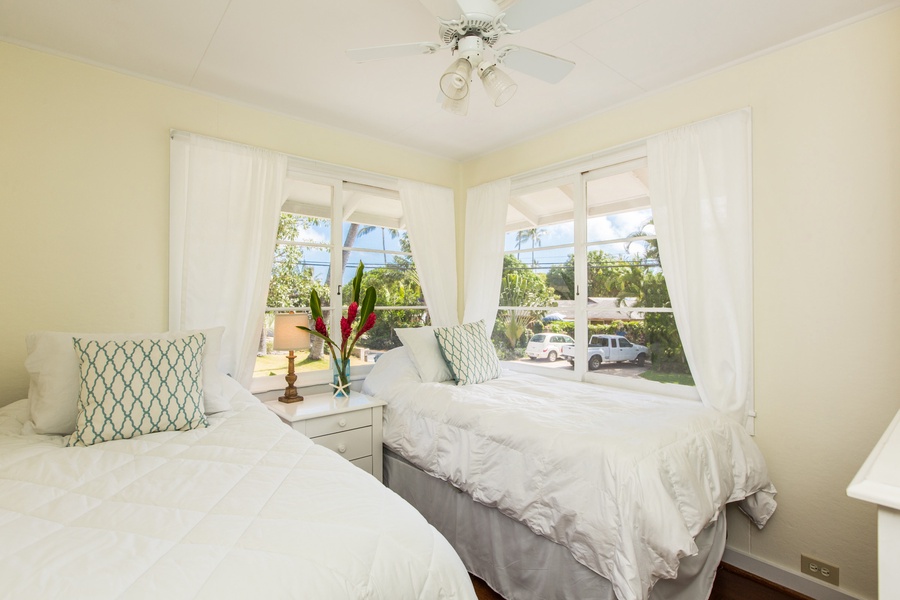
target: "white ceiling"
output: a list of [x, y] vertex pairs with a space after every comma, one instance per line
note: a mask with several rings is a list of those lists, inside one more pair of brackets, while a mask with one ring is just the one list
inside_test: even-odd
[[56, 53], [394, 143], [457, 160], [465, 160], [573, 122], [639, 96], [703, 74], [818, 31], [898, 5], [897, 0], [595, 0], [519, 34], [504, 37], [499, 45], [514, 43], [576, 61], [575, 70], [554, 86], [510, 70], [519, 87], [515, 97], [504, 106], [494, 108], [479, 85], [474, 90], [467, 117], [458, 117], [440, 109], [438, 79], [452, 59], [448, 51], [360, 64], [348, 60], [345, 49], [422, 41], [437, 42], [437, 20], [426, 7], [447, 2], [437, 0], [0, 0], [0, 39]]

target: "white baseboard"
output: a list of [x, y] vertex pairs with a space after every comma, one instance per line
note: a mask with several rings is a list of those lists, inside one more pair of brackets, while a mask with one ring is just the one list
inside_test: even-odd
[[790, 589], [818, 600], [862, 600], [857, 597], [797, 572], [788, 571], [783, 568], [764, 561], [757, 558], [726, 547], [722, 561], [743, 570]]

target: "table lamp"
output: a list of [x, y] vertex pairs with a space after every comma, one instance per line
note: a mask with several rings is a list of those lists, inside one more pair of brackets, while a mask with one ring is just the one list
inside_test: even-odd
[[290, 403], [303, 401], [303, 396], [298, 395], [297, 389], [294, 385], [297, 379], [294, 366], [295, 360], [294, 350], [306, 349], [310, 347], [310, 338], [308, 333], [297, 328], [297, 326], [308, 326], [309, 322], [307, 314], [303, 313], [275, 313], [273, 350], [280, 351], [289, 351], [288, 358], [288, 371], [285, 378], [288, 385], [283, 396], [279, 397], [279, 402]]

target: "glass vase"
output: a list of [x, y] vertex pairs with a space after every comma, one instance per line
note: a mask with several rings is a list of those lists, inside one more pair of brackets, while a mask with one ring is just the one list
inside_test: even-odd
[[333, 379], [333, 396], [339, 398], [348, 397], [350, 393], [349, 379], [350, 365], [349, 359], [339, 359], [336, 361], [332, 361]]

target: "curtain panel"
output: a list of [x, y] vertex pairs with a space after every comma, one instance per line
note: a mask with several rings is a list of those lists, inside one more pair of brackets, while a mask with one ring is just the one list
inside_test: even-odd
[[489, 337], [492, 332], [499, 304], [504, 250], [504, 237], [502, 233], [505, 227], [512, 180], [506, 178], [468, 189], [466, 208], [464, 282], [464, 323], [475, 322], [484, 318]]
[[656, 135], [647, 141], [650, 182], [650, 195], [661, 260], [675, 318], [689, 365], [702, 401], [745, 425], [753, 410], [751, 179], [750, 110], [746, 109]]
[[412, 181], [399, 180], [399, 192], [416, 270], [431, 320], [432, 325], [440, 327], [458, 325], [458, 315], [455, 216], [453, 191], [448, 188]]
[[196, 135], [177, 132], [172, 137], [170, 147], [170, 260], [169, 329], [176, 330], [225, 326], [219, 365], [220, 370], [231, 375], [245, 387], [250, 385], [262, 323], [287, 169], [287, 155]]

